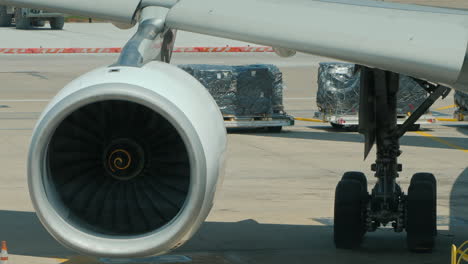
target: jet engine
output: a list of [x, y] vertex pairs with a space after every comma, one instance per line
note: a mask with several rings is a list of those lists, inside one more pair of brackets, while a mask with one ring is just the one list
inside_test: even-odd
[[53, 99], [39, 119], [33, 134], [28, 161], [28, 181], [32, 200], [39, 218], [50, 234], [66, 247], [88, 255], [117, 258], [140, 257], [163, 254], [179, 246], [192, 236], [206, 218], [212, 206], [216, 188], [221, 181], [226, 147], [226, 132], [221, 114], [213, 98], [199, 82], [183, 71], [166, 63], [151, 62], [141, 68], [114, 66], [97, 69], [71, 82]]

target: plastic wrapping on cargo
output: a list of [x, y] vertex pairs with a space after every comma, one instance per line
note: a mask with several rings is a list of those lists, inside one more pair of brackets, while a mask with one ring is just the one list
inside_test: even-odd
[[425, 89], [421, 86], [413, 78], [404, 75], [400, 75], [400, 82], [399, 91], [397, 97], [397, 113], [401, 114], [405, 114], [414, 112], [426, 99], [429, 96]]
[[321, 111], [328, 114], [343, 115], [350, 115], [357, 114], [359, 110], [359, 100], [360, 78], [359, 73], [355, 73], [355, 64], [339, 63], [320, 63], [318, 75], [317, 105]]
[[[336, 115], [357, 115], [359, 111], [360, 72], [356, 68], [354, 64], [344, 63], [320, 63], [318, 78], [317, 105], [322, 113]], [[400, 86], [397, 103], [397, 110], [398, 114], [405, 114], [410, 113], [417, 109], [424, 101], [428, 95], [426, 91], [415, 81], [411, 77], [400, 75]]]
[[461, 109], [459, 110], [468, 111], [468, 93], [460, 92], [461, 91], [456, 91], [454, 96], [455, 102], [455, 104]]
[[282, 74], [276, 66], [272, 65], [256, 65], [236, 66], [214, 65], [179, 65], [179, 67], [193, 76], [203, 84], [214, 98], [224, 116], [269, 116], [273, 114], [278, 114], [283, 112], [283, 89]]

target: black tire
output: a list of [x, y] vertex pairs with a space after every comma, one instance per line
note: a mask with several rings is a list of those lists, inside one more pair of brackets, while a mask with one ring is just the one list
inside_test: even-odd
[[0, 27], [7, 27], [11, 26], [12, 22], [12, 15], [8, 15], [7, 13], [6, 6], [0, 6]]
[[427, 181], [433, 184], [434, 187], [436, 187], [436, 180], [435, 176], [431, 173], [415, 173], [411, 179], [411, 183], [409, 184], [413, 184], [414, 182], [423, 181]]
[[281, 132], [283, 127], [281, 126], [274, 126], [270, 127], [267, 127], [267, 131], [271, 133], [279, 133]]
[[45, 25], [45, 21], [41, 20], [36, 20], [38, 21], [34, 21], [33, 24], [34, 27], [44, 27]]
[[333, 128], [336, 129], [343, 129], [344, 127], [344, 125], [334, 123], [330, 123]]
[[[414, 184], [416, 182], [428, 182], [432, 184], [433, 185], [434, 195], [433, 199], [434, 205], [434, 212], [433, 212], [436, 223], [437, 221], [437, 181], [435, 177], [432, 173], [415, 173], [411, 179], [411, 181], [410, 185]], [[434, 229], [434, 234], [437, 235], [437, 227], [435, 224]]]
[[62, 30], [64, 26], [65, 22], [65, 18], [63, 17], [62, 17], [51, 18], [50, 23], [51, 29], [56, 30]]
[[363, 212], [362, 191], [361, 183], [355, 180], [345, 180], [339, 182], [336, 188], [335, 196], [334, 219], [334, 241], [336, 248], [343, 249], [351, 249], [359, 247], [361, 245], [365, 231], [365, 221]]
[[419, 124], [414, 124], [408, 129], [411, 131], [419, 131], [421, 127], [421, 125]]
[[363, 192], [365, 192], [367, 195], [368, 190], [367, 179], [364, 173], [352, 171], [353, 172], [345, 172], [343, 176], [342, 175], [342, 180], [354, 180], [358, 181], [361, 185]]
[[31, 19], [23, 16], [21, 9], [22, 8], [17, 8], [15, 12], [15, 17], [16, 29], [26, 30], [31, 28]]
[[434, 217], [434, 196], [434, 188], [432, 183], [425, 181], [415, 181], [410, 186], [408, 191], [407, 202], [406, 228], [407, 234], [407, 245], [409, 250], [413, 252], [422, 253], [430, 252], [434, 249], [435, 237], [434, 232], [436, 225], [436, 220]]

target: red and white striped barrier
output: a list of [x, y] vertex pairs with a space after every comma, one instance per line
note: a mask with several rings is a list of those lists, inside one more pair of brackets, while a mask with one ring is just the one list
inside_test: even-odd
[[120, 53], [122, 48], [0, 48], [0, 54], [62, 54], [83, 53]]
[[[120, 53], [123, 48], [0, 48], [0, 54], [87, 54]], [[178, 47], [173, 50], [174, 53], [220, 53], [253, 52], [274, 52], [273, 47], [253, 47], [247, 46], [245, 47]]]
[[231, 53], [238, 52], [274, 52], [273, 48], [271, 47], [253, 47], [248, 46], [244, 47], [194, 47], [182, 48], [184, 47], [176, 48], [172, 52], [178, 53], [191, 52], [212, 53], [218, 53], [227, 52]]

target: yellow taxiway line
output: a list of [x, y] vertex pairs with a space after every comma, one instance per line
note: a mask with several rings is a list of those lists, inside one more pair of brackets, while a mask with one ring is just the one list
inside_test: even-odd
[[[437, 137], [428, 133], [420, 131], [413, 132], [416, 133], [422, 136], [427, 137], [435, 141], [443, 144], [455, 149], [468, 153], [468, 149], [466, 149], [460, 146], [454, 144], [443, 139]], [[293, 119], [300, 121], [315, 122], [324, 123], [325, 121], [318, 119], [306, 118], [296, 117]], [[441, 118], [437, 118], [437, 120], [442, 121], [454, 121], [452, 122], [459, 121], [455, 119]]]
[[435, 110], [443, 110], [455, 108], [458, 106], [454, 104], [455, 105], [451, 105], [443, 107], [438, 108]]
[[314, 122], [325, 123], [326, 123], [325, 121], [318, 119], [306, 118], [296, 117], [293, 119], [300, 121]]
[[[306, 118], [298, 117], [293, 118], [298, 121], [315, 122], [322, 123], [326, 123], [328, 122], [320, 119]], [[450, 122], [457, 122], [460, 120], [453, 118], [437, 118], [435, 119], [439, 121]]]
[[428, 133], [420, 131], [418, 131], [414, 132], [422, 136], [427, 137], [435, 141], [443, 144], [455, 149], [468, 153], [468, 149], [466, 149], [460, 146], [454, 144], [443, 139], [437, 137]]
[[435, 119], [439, 121], [452, 122], [456, 122], [460, 121], [458, 119], [450, 118], [437, 118]]

